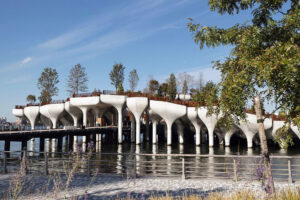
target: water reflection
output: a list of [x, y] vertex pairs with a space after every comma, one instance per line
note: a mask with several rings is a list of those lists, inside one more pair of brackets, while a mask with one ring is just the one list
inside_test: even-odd
[[[136, 173], [139, 174], [141, 173], [140, 164], [140, 160], [141, 160], [139, 155], [136, 155], [136, 159], [135, 157], [136, 161]], [[135, 153], [138, 154], [142, 153], [141, 152], [140, 149], [140, 145], [136, 145]]]
[[35, 139], [33, 137], [30, 141], [30, 149], [29, 147], [30, 152], [29, 155], [32, 156], [34, 155], [33, 150], [34, 152], [34, 143]]
[[124, 156], [120, 155], [118, 155], [122, 153], [122, 145], [119, 144], [118, 146], [117, 153], [118, 153], [117, 158], [117, 164], [116, 165], [117, 173], [121, 174], [122, 172], [122, 157]]

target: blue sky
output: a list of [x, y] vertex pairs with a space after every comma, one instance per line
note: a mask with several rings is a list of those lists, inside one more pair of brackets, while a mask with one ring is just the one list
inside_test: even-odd
[[104, 89], [114, 89], [109, 80], [109, 73], [114, 63], [122, 62], [126, 67], [126, 72], [124, 86], [128, 89], [127, 76], [131, 69], [136, 69], [140, 77], [138, 89], [144, 89], [150, 76], [162, 82], [172, 73], [187, 72], [197, 76], [199, 72], [203, 73], [204, 81], [212, 80], [216, 82], [220, 79], [219, 73], [211, 68], [211, 61], [222, 59], [229, 55], [230, 47], [206, 48], [200, 51], [199, 47], [194, 42], [191, 35], [186, 26], [188, 22], [187, 18], [192, 18], [203, 25], [227, 27], [231, 26], [238, 22], [243, 22], [250, 17], [249, 12], [242, 12], [237, 16], [221, 15], [210, 11], [206, 0], [145, 0], [141, 1], [133, 0], [113, 0], [109, 1], [91, 0], [32, 0], [28, 1], [0, 0], [0, 87], [1, 91], [0, 100], [0, 117], [6, 117], [11, 121], [16, 120], [10, 112], [14, 105], [24, 105], [28, 94], [40, 95], [36, 85], [38, 78], [44, 67], [53, 67], [58, 71], [60, 80], [59, 87], [59, 95], [53, 98], [58, 100], [67, 98], [66, 87], [66, 81], [69, 71], [77, 62], [86, 67], [89, 80], [88, 85], [90, 92], [95, 88]]

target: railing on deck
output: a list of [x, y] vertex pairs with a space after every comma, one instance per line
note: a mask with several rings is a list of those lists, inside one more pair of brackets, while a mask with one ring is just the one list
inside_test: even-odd
[[[184, 179], [189, 178], [205, 178], [228, 179], [236, 181], [243, 180], [257, 180], [259, 172], [263, 166], [261, 156], [216, 155], [182, 154], [145, 154], [123, 153], [82, 153], [82, 150], [78, 153], [40, 152], [32, 152], [28, 151], [24, 152], [26, 163], [25, 168], [28, 173], [45, 173], [43, 174], [63, 173], [67, 170], [72, 169], [73, 165], [79, 162], [77, 173], [84, 173], [88, 175], [92, 175], [96, 173], [103, 174], [116, 174], [133, 177], [140, 176], [155, 176], [180, 177]], [[287, 181], [291, 183], [294, 181], [300, 181], [300, 157], [282, 156], [271, 156], [271, 165], [273, 178], [277, 181]], [[0, 152], [1, 162], [1, 173], [10, 173], [18, 171], [21, 161], [19, 158], [22, 152]], [[81, 158], [76, 161], [76, 155]]]

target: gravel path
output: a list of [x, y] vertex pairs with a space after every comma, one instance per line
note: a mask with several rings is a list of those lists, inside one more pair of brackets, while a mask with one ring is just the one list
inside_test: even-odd
[[[58, 199], [74, 197], [76, 199], [114, 199], [131, 197], [132, 198], [146, 199], [154, 195], [157, 196], [179, 196], [191, 194], [204, 197], [213, 192], [219, 191], [221, 192], [242, 191], [253, 191], [258, 195], [262, 196], [264, 193], [259, 182], [255, 181], [244, 181], [234, 182], [230, 180], [198, 179], [191, 179], [183, 180], [179, 178], [170, 178], [142, 177], [134, 179], [127, 179], [120, 176], [106, 175], [100, 175], [90, 178], [86, 176], [82, 175], [75, 176], [70, 185], [68, 192], [60, 191], [57, 189], [53, 189], [57, 184], [65, 185], [67, 177], [60, 177], [60, 181], [52, 182], [48, 176], [36, 176], [27, 175], [24, 186], [23, 193], [23, 199]], [[3, 194], [9, 187], [11, 176], [7, 175], [0, 175], [0, 194]], [[299, 182], [290, 186], [286, 183], [276, 183], [276, 188], [279, 189], [289, 187], [300, 186]]]

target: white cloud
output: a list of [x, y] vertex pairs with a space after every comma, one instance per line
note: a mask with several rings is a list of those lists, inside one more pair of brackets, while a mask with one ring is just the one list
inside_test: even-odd
[[11, 71], [20, 70], [20, 69], [28, 67], [28, 64], [32, 62], [33, 58], [31, 57], [26, 57], [25, 59], [14, 62], [4, 66], [5, 67], [0, 68], [2, 70], [0, 71], [8, 72], [6, 71]]
[[22, 64], [25, 64], [31, 61], [33, 59], [30, 57], [25, 58], [22, 62]]

